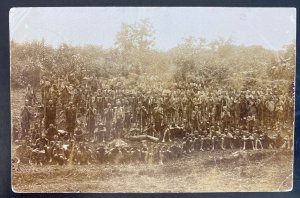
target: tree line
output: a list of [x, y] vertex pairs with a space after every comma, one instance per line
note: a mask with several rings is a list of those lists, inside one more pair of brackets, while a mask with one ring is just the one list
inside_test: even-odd
[[63, 75], [67, 75], [73, 72], [87, 71], [92, 73], [99, 77], [106, 78], [110, 78], [120, 76], [127, 78], [133, 75], [155, 75], [171, 82], [201, 80], [204, 84], [215, 85], [224, 84], [231, 85], [237, 88], [244, 86], [254, 86], [277, 82], [289, 85], [293, 84], [295, 63], [295, 42], [285, 46], [281, 50], [275, 51], [257, 45], [249, 46], [245, 46], [236, 44], [230, 39], [219, 38], [208, 43], [203, 37], [186, 37], [174, 48], [167, 50], [161, 50], [155, 49], [155, 32], [153, 27], [148, 18], [133, 24], [123, 24], [119, 32], [117, 33], [114, 46], [110, 48], [105, 48], [100, 45], [94, 45], [76, 46], [65, 43], [61, 43], [58, 47], [54, 47], [46, 43], [45, 40], [25, 42], [22, 43], [11, 40], [10, 46], [11, 54], [11, 84], [13, 88], [22, 88], [30, 84], [35, 87], [39, 85], [39, 80], [44, 73], [51, 72]]

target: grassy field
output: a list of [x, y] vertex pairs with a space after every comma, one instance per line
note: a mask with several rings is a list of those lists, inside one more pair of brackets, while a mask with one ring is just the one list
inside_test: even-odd
[[[59, 166], [55, 165], [38, 166], [20, 165], [18, 169], [12, 172], [12, 187], [14, 191], [21, 192], [211, 192], [234, 191], [284, 191], [291, 190], [292, 186], [292, 163], [293, 155], [292, 151], [282, 150], [249, 151], [245, 152], [229, 151], [196, 152], [179, 160], [163, 164], [137, 164], [111, 165], [107, 164], [99, 165], [94, 164], [88, 165]], [[12, 111], [13, 124], [17, 124], [19, 112], [24, 100], [23, 91], [19, 90], [12, 93]]]
[[[220, 156], [229, 156], [232, 151], [220, 152], [222, 151], [215, 152], [196, 153], [180, 160], [161, 165], [157, 164], [137, 164], [115, 165], [89, 165], [57, 166], [59, 165], [37, 166], [21, 165], [19, 170], [13, 172], [13, 189], [18, 192], [179, 192], [244, 191], [285, 191], [291, 189], [291, 163], [286, 163], [292, 159], [292, 153], [282, 151], [278, 152], [272, 151], [267, 151], [260, 160], [248, 160], [242, 161], [234, 158], [229, 160], [222, 160]], [[220, 160], [213, 160], [214, 157]]]

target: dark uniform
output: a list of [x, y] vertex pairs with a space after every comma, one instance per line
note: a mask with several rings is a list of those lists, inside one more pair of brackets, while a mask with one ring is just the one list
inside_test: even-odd
[[55, 124], [56, 120], [56, 105], [50, 100], [48, 105], [46, 107], [45, 111], [45, 115], [44, 128], [47, 129], [48, 129], [50, 124]]
[[95, 113], [91, 107], [88, 110], [87, 114], [86, 115], [87, 129], [90, 135], [92, 135], [94, 133], [95, 127], [96, 117]]
[[50, 126], [47, 130], [46, 132], [46, 136], [49, 141], [51, 141], [55, 138], [53, 137], [58, 134], [58, 132], [56, 128], [55, 128], [53, 124], [50, 124]]
[[28, 107], [27, 104], [26, 104], [21, 111], [21, 127], [22, 131], [21, 132], [21, 136], [24, 137], [28, 135], [30, 128], [30, 120], [31, 120], [33, 116], [31, 112], [30, 112]]
[[66, 125], [67, 123], [66, 129], [70, 135], [70, 137], [73, 137], [74, 133], [74, 131], [76, 124], [76, 109], [73, 105], [72, 103], [71, 106], [67, 107], [66, 112], [65, 110], [66, 118]]

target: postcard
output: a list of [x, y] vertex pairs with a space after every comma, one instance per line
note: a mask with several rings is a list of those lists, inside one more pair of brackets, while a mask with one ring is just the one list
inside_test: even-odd
[[94, 192], [98, 193], [137, 192], [272, 192], [293, 190], [294, 95], [296, 48], [296, 8], [179, 7], [28, 7], [10, 9], [10, 34], [12, 149], [12, 191], [17, 192]]

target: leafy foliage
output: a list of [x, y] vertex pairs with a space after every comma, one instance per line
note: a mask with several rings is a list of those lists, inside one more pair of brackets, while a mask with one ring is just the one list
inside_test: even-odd
[[123, 24], [121, 29], [116, 36], [115, 46], [113, 48], [105, 49], [100, 46], [89, 45], [83, 46], [74, 46], [64, 43], [56, 48], [46, 44], [44, 40], [24, 43], [18, 43], [11, 40], [11, 82], [13, 87], [24, 87], [29, 83], [36, 87], [39, 83], [39, 80], [44, 73], [49, 73], [55, 75], [68, 75], [69, 73], [87, 71], [94, 75], [101, 76], [107, 78], [117, 76], [122, 76], [126, 78], [133, 75], [143, 75], [146, 73], [152, 75], [158, 75], [162, 79], [174, 82], [179, 81], [201, 81], [205, 86], [214, 85], [223, 85], [232, 86], [236, 88], [241, 88], [246, 85], [251, 86], [262, 85], [274, 80], [287, 82], [287, 84], [291, 84], [294, 78], [295, 58], [295, 42], [286, 46], [282, 51], [275, 51], [264, 48], [260, 46], [243, 46], [235, 44], [232, 40], [226, 40], [222, 38], [209, 42], [202, 38], [188, 37], [172, 49], [165, 51], [161, 51], [154, 49], [154, 30], [149, 20], [146, 19], [134, 24]]

